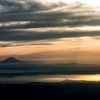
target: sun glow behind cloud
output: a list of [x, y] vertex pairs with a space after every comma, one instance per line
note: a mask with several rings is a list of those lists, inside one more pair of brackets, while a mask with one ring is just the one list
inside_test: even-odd
[[[74, 61], [79, 62], [83, 60], [91, 62], [96, 59], [98, 62], [99, 56], [99, 52], [100, 48], [99, 43], [100, 45], [99, 37], [100, 39], [100, 22], [99, 24], [100, 19], [99, 6], [98, 8], [96, 7], [100, 5], [100, 2], [97, 0], [42, 0], [44, 1], [38, 0], [8, 0], [3, 3], [1, 1], [1, 5], [2, 5], [0, 10], [1, 14], [0, 19], [0, 29], [1, 27], [0, 36], [0, 52], [2, 56], [8, 56], [12, 55], [25, 56], [29, 55], [27, 59], [24, 58], [26, 57], [22, 57], [22, 59], [29, 60], [33, 60], [34, 58], [34, 57], [30, 57], [30, 55], [35, 55], [35, 58], [36, 59], [53, 60], [60, 60], [69, 61], [69, 59], [66, 59], [67, 57], [71, 59], [70, 60]], [[10, 4], [8, 4], [8, 1], [10, 1]], [[8, 6], [11, 4], [13, 6]], [[85, 56], [88, 55], [86, 59]], [[6, 14], [2, 13], [5, 12]], [[18, 10], [20, 9], [21, 11]]]
[[[72, 62], [76, 62], [92, 64], [99, 64], [99, 60], [100, 58], [99, 53], [100, 49], [99, 42], [100, 40], [95, 38], [98, 38], [96, 37], [77, 37], [75, 38], [63, 38], [56, 40], [43, 40], [39, 42], [40, 41], [28, 42], [19, 43], [15, 42], [2, 42], [0, 43], [2, 47], [0, 48], [1, 56], [3, 56], [8, 57], [12, 55], [13, 56], [18, 56], [22, 59], [28, 61], [42, 61], [46, 63], [55, 63]], [[48, 44], [45, 44], [46, 43]]]
[[[37, 81], [48, 82], [60, 82], [65, 81], [63, 82], [77, 81], [85, 81], [90, 82], [88, 81], [99, 82], [100, 80], [100, 75], [98, 74], [94, 75], [53, 75], [45, 76], [45, 78], [42, 78]], [[41, 77], [43, 77], [42, 75]]]

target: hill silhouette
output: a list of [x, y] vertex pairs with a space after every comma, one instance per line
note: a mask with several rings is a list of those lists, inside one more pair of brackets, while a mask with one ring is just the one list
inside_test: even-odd
[[24, 61], [18, 60], [17, 59], [13, 57], [10, 57], [6, 59], [0, 62], [3, 63], [22, 63]]

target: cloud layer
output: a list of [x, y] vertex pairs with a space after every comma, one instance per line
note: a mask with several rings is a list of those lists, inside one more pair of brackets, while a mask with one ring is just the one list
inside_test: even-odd
[[[87, 36], [99, 36], [100, 34], [100, 32], [95, 30], [95, 31], [90, 32], [82, 31], [82, 32], [77, 30], [69, 32], [70, 31], [60, 31], [59, 33], [60, 28], [58, 31], [53, 31], [52, 28], [61, 27], [72, 27], [74, 30], [76, 27], [91, 26], [100, 26], [100, 19], [99, 8], [94, 8], [85, 4], [83, 4], [79, 2], [75, 2], [72, 4], [61, 2], [57, 3], [45, 4], [46, 3], [38, 0], [20, 0], [22, 1], [16, 0], [0, 0], [0, 41], [28, 41], [48, 39], [52, 39], [72, 37]], [[35, 29], [35, 30], [39, 28], [40, 32], [34, 31], [29, 32], [27, 29], [31, 29], [31, 28]], [[52, 29], [45, 32], [41, 32], [41, 31], [43, 29], [50, 28]], [[19, 30], [21, 29], [26, 29], [26, 31]], [[18, 30], [20, 31], [16, 31], [16, 29]]]

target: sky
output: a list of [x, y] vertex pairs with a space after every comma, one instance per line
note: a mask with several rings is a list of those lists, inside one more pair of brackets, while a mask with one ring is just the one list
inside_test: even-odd
[[68, 62], [95, 64], [100, 64], [100, 4], [99, 0], [0, 0], [0, 60], [4, 60], [6, 58], [11, 56], [16, 57], [19, 59], [27, 61], [34, 61], [46, 63], [70, 63]]

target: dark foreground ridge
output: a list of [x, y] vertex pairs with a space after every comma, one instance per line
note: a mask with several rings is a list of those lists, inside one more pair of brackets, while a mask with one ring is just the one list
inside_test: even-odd
[[5, 60], [0, 62], [3, 63], [22, 63], [24, 61], [18, 60], [17, 59], [13, 57], [10, 57]]
[[27, 100], [25, 99], [30, 100], [88, 100], [86, 99], [91, 100], [97, 100], [99, 98], [100, 92], [100, 84], [96, 84], [80, 83], [73, 83], [59, 84], [55, 83], [57, 84], [41, 83], [31, 83], [29, 84], [14, 84], [4, 85], [0, 85], [0, 97], [3, 97], [3, 100], [6, 98], [10, 100], [18, 99]]

